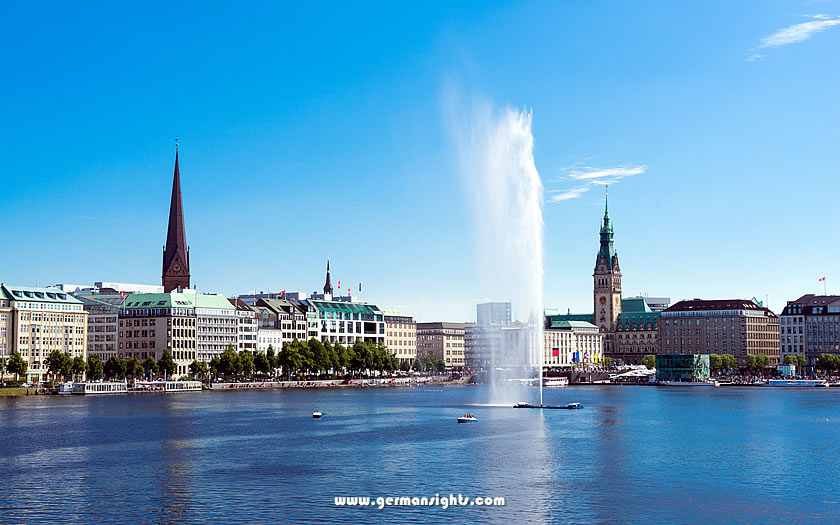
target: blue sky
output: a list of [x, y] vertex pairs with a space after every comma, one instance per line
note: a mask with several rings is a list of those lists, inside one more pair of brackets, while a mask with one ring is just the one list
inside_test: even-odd
[[364, 299], [429, 320], [469, 320], [476, 301], [508, 299], [494, 295], [494, 283], [475, 282], [474, 226], [452, 139], [446, 128], [444, 91], [454, 85], [466, 101], [475, 96], [533, 112], [534, 158], [545, 188], [545, 306], [591, 311], [591, 282], [603, 205], [602, 187], [589, 181], [613, 179], [609, 196], [626, 296], [642, 293], [680, 298], [764, 297], [777, 312], [786, 301], [820, 289], [819, 277], [827, 276], [829, 292], [837, 292], [839, 249], [832, 219], [837, 200], [840, 141], [840, 2], [424, 2], [419, 5], [318, 3], [313, 5], [162, 3], [138, 6], [7, 3], [0, 7], [0, 175], [4, 196], [0, 280], [16, 284], [88, 283], [98, 280], [159, 283], [176, 136], [181, 138], [181, 173], [193, 279], [200, 290], [231, 294], [273, 289], [311, 291], [322, 286], [325, 258], [331, 256], [334, 279], [364, 286]]

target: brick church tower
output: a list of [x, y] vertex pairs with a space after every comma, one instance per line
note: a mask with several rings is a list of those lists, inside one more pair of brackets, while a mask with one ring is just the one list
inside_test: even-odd
[[190, 287], [189, 251], [186, 241], [181, 192], [177, 145], [176, 143], [176, 155], [166, 244], [163, 251], [162, 282], [166, 293], [180, 288], [185, 289]]

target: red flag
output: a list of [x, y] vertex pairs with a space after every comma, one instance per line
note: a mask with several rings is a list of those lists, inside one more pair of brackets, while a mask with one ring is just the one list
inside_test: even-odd
[[559, 348], [554, 348], [552, 351], [552, 356], [554, 357], [558, 357], [559, 355]]
[[283, 289], [280, 293], [280, 295], [284, 296], [286, 295], [286, 291], [284, 290]]
[[124, 297], [125, 296], [125, 292], [123, 290], [120, 294], [120, 297]]
[[338, 282], [338, 287], [340, 290], [340, 279]]
[[823, 277], [818, 280], [820, 281], [825, 281], [825, 277]]

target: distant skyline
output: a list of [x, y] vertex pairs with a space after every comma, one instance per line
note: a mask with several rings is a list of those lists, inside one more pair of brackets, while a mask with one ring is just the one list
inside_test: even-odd
[[608, 2], [446, 3], [306, 6], [268, 3], [209, 7], [199, 3], [120, 5], [8, 4], [0, 7], [0, 46], [7, 82], [0, 84], [0, 170], [4, 191], [2, 282], [25, 285], [106, 281], [159, 284], [177, 137], [192, 281], [200, 291], [237, 295], [253, 290], [310, 292], [322, 289], [328, 255], [334, 284], [363, 288], [362, 299], [426, 320], [473, 321], [476, 302], [511, 300], [494, 295], [494, 282], [477, 282], [473, 216], [447, 121], [445, 91], [456, 88], [464, 101], [486, 97], [498, 108], [526, 109], [533, 115], [534, 159], [545, 189], [545, 307], [591, 312], [593, 274], [606, 182], [625, 296], [646, 295], [688, 299], [769, 297], [769, 307], [779, 314], [785, 302], [811, 292], [840, 292], [839, 247], [832, 219], [838, 193], [840, 1], [712, 2], [701, 5]]

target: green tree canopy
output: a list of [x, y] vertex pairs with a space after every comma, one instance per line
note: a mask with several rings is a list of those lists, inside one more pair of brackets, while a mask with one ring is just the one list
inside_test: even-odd
[[723, 364], [723, 360], [721, 356], [717, 354], [710, 354], [709, 356], [710, 364], [710, 368], [715, 369], [721, 369]]
[[81, 375], [86, 373], [88, 369], [87, 364], [84, 358], [80, 356], [73, 357], [73, 363], [71, 368], [71, 372], [75, 375]]
[[111, 356], [104, 365], [104, 375], [110, 378], [122, 378], [126, 375], [127, 369], [127, 365], [125, 361], [116, 356]]
[[798, 365], [798, 360], [797, 356], [792, 354], [787, 354], [789, 355], [785, 355], [783, 360], [783, 364], [788, 365]]
[[67, 368], [65, 361], [68, 360], [72, 360], [68, 354], [56, 349], [50, 352], [44, 362], [48, 371], [56, 378], [61, 377], [63, 378], [65, 368]]
[[768, 356], [764, 354], [757, 354], [756, 357], [756, 367], [760, 369], [763, 369], [769, 366], [770, 360]]
[[209, 366], [210, 371], [214, 376], [218, 376], [220, 373], [221, 361], [219, 356], [213, 356], [210, 361]]
[[11, 355], [6, 363], [6, 370], [10, 373], [15, 374], [17, 380], [22, 375], [26, 375], [28, 368], [28, 362], [24, 360], [20, 353], [16, 351]]
[[271, 344], [270, 344], [267, 350], [265, 355], [268, 360], [271, 371], [277, 368], [277, 356], [275, 350]]
[[208, 370], [206, 363], [202, 361], [194, 360], [189, 366], [190, 373], [195, 377], [200, 377], [206, 375]]
[[238, 372], [243, 374], [244, 376], [249, 377], [254, 370], [255, 366], [254, 357], [252, 353], [248, 350], [243, 350], [239, 352], [238, 357], [239, 365]]
[[89, 355], [87, 362], [87, 367], [88, 377], [94, 379], [99, 379], [103, 376], [104, 372], [104, 364], [103, 364], [100, 356], [96, 354], [91, 354], [93, 355]]
[[270, 361], [266, 353], [259, 352], [258, 351], [254, 358], [254, 369], [259, 373], [263, 374], [267, 374], [271, 371], [273, 367], [271, 366]]
[[240, 368], [239, 357], [231, 343], [219, 357], [219, 362], [218, 369], [221, 374], [225, 376], [234, 375], [238, 374]]
[[149, 375], [154, 376], [158, 374], [159, 368], [158, 364], [155, 359], [151, 354], [142, 362], [142, 366], [148, 376]]
[[737, 368], [738, 364], [737, 358], [735, 356], [728, 354], [722, 354], [721, 357], [721, 364], [724, 369], [733, 369]]
[[748, 370], [753, 370], [757, 368], [757, 361], [756, 356], [752, 354], [748, 354], [744, 360], [745, 366]]
[[650, 355], [645, 355], [642, 360], [642, 363], [646, 368], [651, 369], [655, 368], [656, 364], [656, 362], [655, 355], [648, 354]]
[[603, 363], [605, 368], [608, 368], [606, 369], [612, 368], [613, 364], [613, 358], [609, 356], [605, 356], [603, 359]]
[[823, 353], [818, 356], [816, 363], [818, 368], [819, 368], [830, 373], [840, 367], [840, 357], [834, 354]]
[[141, 377], [146, 373], [140, 361], [133, 357], [131, 357], [125, 360], [126, 368], [126, 374], [136, 378], [137, 377]]
[[177, 367], [175, 362], [169, 349], [164, 349], [161, 358], [158, 362], [159, 371], [163, 373], [164, 379], [168, 379], [169, 377], [176, 373]]

